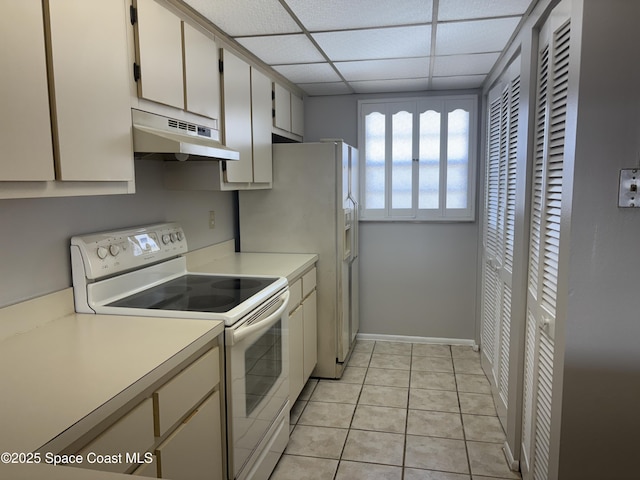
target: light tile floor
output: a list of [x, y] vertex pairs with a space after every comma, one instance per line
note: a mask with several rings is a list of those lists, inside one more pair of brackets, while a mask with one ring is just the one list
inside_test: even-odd
[[366, 341], [358, 341], [341, 380], [310, 380], [291, 410], [291, 434], [289, 445], [269, 480], [471, 480], [520, 479], [520, 475], [509, 470], [502, 449], [505, 437], [495, 409], [488, 381], [480, 366], [480, 355], [469, 347]]

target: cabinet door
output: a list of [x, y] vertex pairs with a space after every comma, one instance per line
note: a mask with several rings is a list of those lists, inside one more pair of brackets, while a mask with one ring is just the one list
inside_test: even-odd
[[88, 181], [133, 181], [133, 155], [131, 131], [131, 120], [126, 27], [126, 11], [124, 3], [105, 0], [87, 2], [83, 0], [69, 0], [62, 2], [49, 2], [52, 67], [55, 106], [54, 129], [57, 133], [56, 154], [59, 180]]
[[54, 167], [47, 78], [42, 4], [40, 0], [5, 1], [0, 4], [0, 61], [2, 65], [0, 72], [0, 105], [2, 105], [2, 114], [0, 118], [0, 143], [2, 147], [2, 162], [0, 170], [0, 181], [54, 180]]
[[221, 50], [221, 56], [223, 64], [222, 83], [222, 96], [224, 127], [224, 137], [226, 146], [240, 152], [240, 160], [226, 162], [226, 182], [252, 182], [253, 176], [251, 119], [251, 86], [250, 67], [247, 63], [225, 50]]
[[303, 333], [304, 329], [303, 320], [303, 306], [299, 306], [295, 311], [290, 314], [289, 321], [289, 368], [290, 406], [294, 403], [304, 386], [304, 370], [303, 366], [304, 360], [304, 338]]
[[291, 97], [290, 93], [287, 89], [276, 83], [274, 83], [274, 92], [275, 114], [273, 125], [278, 128], [288, 131], [291, 131]]
[[306, 382], [310, 376], [317, 363], [317, 294], [314, 290], [310, 296], [305, 299], [303, 303], [303, 320], [304, 348], [304, 363], [303, 382]]
[[251, 68], [251, 75], [252, 128], [253, 152], [253, 182], [258, 183], [267, 183], [272, 182], [272, 96], [271, 82], [269, 78], [254, 68]]
[[124, 454], [134, 452], [143, 455], [154, 444], [153, 417], [153, 406], [152, 401], [149, 397], [78, 452], [85, 460], [90, 452], [101, 455], [115, 455], [122, 454], [123, 461], [114, 463], [91, 463], [85, 462], [73, 465], [78, 467], [120, 473], [124, 473], [134, 464], [125, 460], [127, 460]]
[[218, 64], [219, 52], [214, 40], [189, 25], [183, 22], [184, 48], [185, 86], [185, 107], [188, 111], [214, 119], [220, 119], [220, 77]]
[[291, 132], [298, 135], [303, 136], [304, 132], [304, 114], [303, 99], [292, 93], [290, 97], [291, 105]]
[[142, 98], [183, 109], [184, 107], [183, 68], [182, 45], [182, 22], [177, 16], [153, 0], [134, 0], [136, 5], [138, 14], [137, 29], [137, 51], [141, 72], [141, 76], [138, 82], [138, 95]]
[[162, 444], [158, 448], [156, 452], [159, 463], [160, 478], [186, 479], [193, 480], [222, 480], [222, 453], [221, 434], [220, 401], [219, 392], [215, 392], [203, 402], [193, 414]]

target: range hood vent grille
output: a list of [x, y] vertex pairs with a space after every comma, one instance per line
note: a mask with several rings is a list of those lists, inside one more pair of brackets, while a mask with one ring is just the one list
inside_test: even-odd
[[239, 160], [239, 153], [223, 145], [212, 136], [217, 132], [209, 127], [134, 109], [132, 109], [134, 151], [137, 155], [157, 157], [166, 160]]

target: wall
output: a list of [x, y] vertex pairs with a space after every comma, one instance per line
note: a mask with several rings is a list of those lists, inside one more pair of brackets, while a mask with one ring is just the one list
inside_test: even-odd
[[[167, 221], [179, 221], [183, 224], [190, 251], [195, 249], [234, 238], [233, 194], [216, 192], [182, 192], [165, 190], [162, 185], [162, 165], [160, 161], [136, 160], [136, 194], [130, 195], [33, 199], [0, 200], [0, 263], [2, 267], [0, 279], [0, 307], [69, 287], [71, 283], [69, 248], [70, 237], [74, 235]], [[212, 231], [208, 227], [209, 210], [216, 210], [216, 227]]]
[[[479, 233], [477, 222], [467, 223], [386, 223], [362, 222], [360, 226], [360, 333], [462, 339], [475, 339], [477, 252]], [[305, 98], [305, 142], [312, 142], [324, 138], [341, 138], [357, 147], [357, 100], [367, 98], [389, 98], [389, 94], [373, 95], [349, 95]], [[411, 92], [400, 96], [421, 96], [425, 92]], [[477, 93], [466, 91], [457, 93]]]
[[640, 65], [638, 61], [640, 2], [625, 0], [611, 0], [604, 2], [586, 0], [576, 3], [575, 19], [583, 11], [575, 164], [571, 224], [568, 297], [566, 305], [566, 321], [559, 335], [564, 342], [564, 370], [562, 382], [562, 414], [559, 445], [559, 479], [625, 479], [638, 478], [637, 456], [639, 443], [640, 417], [638, 410], [640, 395], [640, 309], [638, 305], [640, 258], [638, 246], [640, 237], [640, 209], [622, 209], [617, 207], [619, 169], [640, 167]]

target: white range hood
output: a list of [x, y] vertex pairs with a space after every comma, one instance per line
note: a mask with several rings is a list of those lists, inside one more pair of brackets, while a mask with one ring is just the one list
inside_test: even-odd
[[134, 152], [138, 155], [158, 155], [167, 160], [228, 160], [235, 161], [239, 160], [239, 152], [228, 148], [212, 137], [212, 129], [186, 121], [163, 116], [135, 109], [132, 110]]

